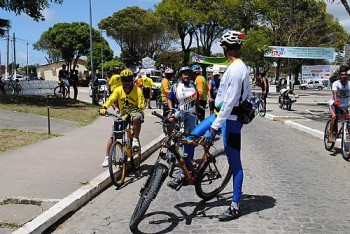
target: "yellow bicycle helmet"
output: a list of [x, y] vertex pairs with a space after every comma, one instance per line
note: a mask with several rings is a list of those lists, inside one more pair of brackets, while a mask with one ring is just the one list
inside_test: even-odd
[[125, 77], [125, 78], [129, 77], [133, 77], [133, 72], [129, 69], [126, 69], [122, 70], [120, 74], [121, 78]]

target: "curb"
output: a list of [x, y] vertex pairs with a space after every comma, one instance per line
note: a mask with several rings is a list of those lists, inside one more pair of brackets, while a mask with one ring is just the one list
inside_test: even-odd
[[[86, 185], [77, 190], [66, 197], [46, 211], [35, 218], [31, 221], [27, 223], [22, 227], [13, 232], [15, 234], [41, 233], [57, 222], [60, 219], [70, 212], [76, 211], [93, 198], [111, 185], [110, 175], [108, 170], [107, 170], [94, 178]], [[142, 159], [142, 163], [144, 161], [158, 149], [160, 149], [161, 141], [164, 137], [164, 133], [157, 138], [142, 148], [144, 151], [141, 155]]]
[[[324, 136], [324, 132], [308, 127], [298, 123], [294, 122], [290, 120], [289, 120], [280, 121], [280, 122], [290, 127], [306, 133], [312, 135], [312, 136], [320, 139], [323, 140]], [[273, 121], [278, 121], [278, 117], [275, 116], [271, 114], [266, 113], [265, 118], [266, 118]]]

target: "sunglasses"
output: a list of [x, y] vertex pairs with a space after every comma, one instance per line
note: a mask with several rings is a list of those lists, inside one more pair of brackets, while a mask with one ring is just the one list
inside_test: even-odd
[[120, 79], [122, 80], [120, 81], [125, 82], [132, 82], [133, 81], [133, 77], [124, 77]]

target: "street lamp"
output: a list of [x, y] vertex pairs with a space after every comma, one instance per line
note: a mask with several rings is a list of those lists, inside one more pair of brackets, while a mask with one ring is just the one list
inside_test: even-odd
[[96, 89], [94, 80], [95, 80], [94, 72], [93, 61], [93, 48], [92, 31], [92, 7], [91, 0], [89, 0], [90, 20], [90, 46], [91, 68], [91, 77], [90, 82], [91, 80], [92, 98], [92, 104], [96, 104], [97, 103], [96, 96]]

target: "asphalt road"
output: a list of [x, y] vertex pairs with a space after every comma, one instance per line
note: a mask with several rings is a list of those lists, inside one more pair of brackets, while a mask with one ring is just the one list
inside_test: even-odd
[[[196, 195], [193, 187], [189, 186], [183, 188], [177, 192], [167, 187], [166, 180], [157, 197], [152, 203], [144, 219], [139, 226], [140, 233], [308, 233], [350, 233], [350, 164], [343, 160], [338, 151], [330, 155], [324, 148], [321, 140], [277, 122], [258, 117], [243, 129], [242, 152], [242, 160], [245, 171], [244, 175], [243, 198], [241, 205], [242, 216], [237, 220], [223, 223], [216, 221], [216, 216], [225, 210], [230, 202], [231, 196], [232, 180], [221, 195], [216, 199], [206, 202], [201, 201]], [[143, 164], [142, 171], [131, 179], [132, 183], [119, 190], [111, 187], [90, 202], [59, 225], [53, 233], [130, 233], [128, 226], [129, 220], [138, 199], [138, 191], [144, 182], [147, 170], [154, 160], [154, 155]]]

